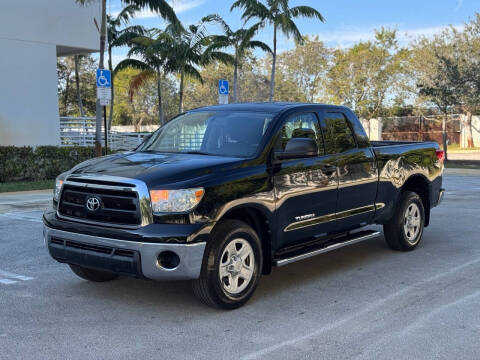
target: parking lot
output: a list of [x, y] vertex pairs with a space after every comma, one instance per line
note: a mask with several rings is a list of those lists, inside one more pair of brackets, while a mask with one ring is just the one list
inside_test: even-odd
[[244, 307], [230, 312], [210, 309], [201, 304], [192, 296], [189, 282], [162, 283], [124, 278], [107, 283], [90, 283], [76, 277], [66, 265], [57, 263], [49, 257], [43, 243], [41, 216], [48, 195], [37, 197], [27, 204], [14, 198], [0, 201], [0, 359], [133, 359], [155, 358], [204, 359], [238, 358], [299, 359], [389, 358], [402, 359], [479, 359], [480, 348], [480, 170], [449, 170], [444, 179], [446, 195], [443, 203], [432, 211], [431, 224], [425, 231], [423, 241], [414, 252], [402, 253], [389, 250], [381, 237], [274, 270], [272, 275], [263, 277], [253, 299]]

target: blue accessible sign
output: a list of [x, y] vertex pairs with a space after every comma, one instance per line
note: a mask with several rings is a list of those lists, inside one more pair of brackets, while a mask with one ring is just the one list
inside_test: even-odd
[[111, 86], [111, 74], [110, 70], [104, 69], [97, 69], [96, 72], [96, 81], [97, 87], [102, 88], [110, 88]]
[[228, 95], [229, 93], [229, 84], [228, 80], [219, 80], [218, 83], [218, 91], [219, 95]]

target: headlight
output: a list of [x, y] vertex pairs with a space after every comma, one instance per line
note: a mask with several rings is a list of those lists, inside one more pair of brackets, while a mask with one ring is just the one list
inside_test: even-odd
[[63, 180], [57, 178], [55, 183], [55, 187], [54, 192], [53, 199], [58, 202], [61, 189], [63, 185]]
[[197, 206], [201, 200], [204, 194], [204, 188], [196, 188], [192, 189], [170, 190], [151, 190], [150, 193], [153, 213], [171, 213], [186, 212], [191, 210]]

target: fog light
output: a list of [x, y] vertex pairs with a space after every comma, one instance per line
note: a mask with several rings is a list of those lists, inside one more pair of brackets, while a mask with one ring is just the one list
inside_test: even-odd
[[179, 256], [175, 253], [171, 251], [164, 251], [159, 254], [157, 259], [158, 265], [165, 269], [169, 270], [173, 270], [174, 269], [179, 265], [180, 261], [180, 260]]

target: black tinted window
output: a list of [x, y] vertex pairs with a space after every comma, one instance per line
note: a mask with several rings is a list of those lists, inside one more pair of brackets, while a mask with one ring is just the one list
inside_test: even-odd
[[319, 147], [319, 153], [323, 155], [324, 149], [322, 136], [320, 130], [318, 121], [316, 115], [312, 113], [301, 113], [303, 114], [294, 115], [287, 120], [281, 129], [280, 142], [277, 147], [282, 150], [284, 150], [288, 141], [293, 138], [310, 138], [316, 141]]
[[340, 153], [357, 147], [353, 133], [350, 127], [348, 122], [345, 117], [342, 113], [325, 113], [325, 142], [326, 152], [329, 154]]

